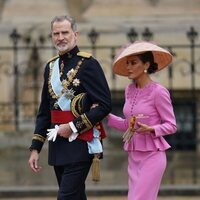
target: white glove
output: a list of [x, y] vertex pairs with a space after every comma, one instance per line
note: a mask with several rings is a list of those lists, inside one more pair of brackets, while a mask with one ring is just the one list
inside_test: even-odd
[[71, 142], [77, 138], [78, 134], [76, 133], [72, 133], [68, 139], [69, 139], [69, 142]]
[[59, 127], [58, 125], [55, 125], [55, 128], [49, 129], [47, 129], [48, 133], [47, 132], [48, 141], [53, 141], [54, 142], [56, 140], [57, 134]]

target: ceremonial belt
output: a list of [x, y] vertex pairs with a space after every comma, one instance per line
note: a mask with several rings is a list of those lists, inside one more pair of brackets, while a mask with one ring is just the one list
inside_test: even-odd
[[[74, 120], [75, 118], [71, 111], [52, 110], [51, 111], [51, 123], [56, 124], [60, 124], [67, 123]], [[95, 138], [93, 136], [93, 129], [89, 129], [91, 130], [86, 131], [83, 133], [79, 134], [77, 138], [88, 142], [93, 140], [91, 139]], [[95, 127], [100, 131], [100, 138], [102, 139], [106, 137], [106, 134], [104, 129], [102, 123], [97, 123]]]

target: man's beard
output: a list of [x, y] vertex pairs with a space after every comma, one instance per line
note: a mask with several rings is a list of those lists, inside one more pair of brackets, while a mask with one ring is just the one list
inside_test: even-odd
[[61, 46], [55, 45], [55, 47], [58, 51], [62, 53], [63, 52], [65, 52], [69, 50], [69, 46], [66, 44], [63, 46]]

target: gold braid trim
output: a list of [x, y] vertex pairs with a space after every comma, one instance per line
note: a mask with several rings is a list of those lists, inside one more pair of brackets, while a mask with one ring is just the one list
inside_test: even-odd
[[45, 142], [45, 138], [42, 136], [38, 134], [35, 134], [32, 139], [35, 140], [37, 140], [43, 143]]
[[53, 57], [48, 60], [47, 63], [48, 63], [54, 60], [60, 56], [58, 55], [57, 55]]
[[78, 110], [80, 114], [82, 114], [82, 110], [81, 99], [78, 99]]
[[[69, 71], [67, 75], [67, 77], [65, 81], [62, 81], [62, 85], [64, 89], [64, 90], [62, 90], [60, 94], [57, 96], [54, 92], [52, 88], [51, 81], [52, 72], [54, 65], [55, 60], [49, 64], [50, 70], [48, 80], [48, 89], [50, 94], [53, 99], [58, 99], [64, 94], [65, 90], [69, 90], [68, 89], [68, 88], [73, 81], [76, 75], [77, 74], [80, 67], [84, 60], [84, 58], [81, 58], [81, 60], [79, 60], [76, 66], [70, 70]], [[69, 72], [73, 70], [73, 72], [69, 73]]]
[[86, 127], [82, 132], [84, 132], [92, 128], [94, 126], [92, 124], [85, 114], [84, 114], [80, 116], [82, 117], [81, 118], [83, 122]]
[[93, 55], [92, 54], [85, 52], [78, 52], [77, 55], [85, 58], [89, 58]]
[[[77, 117], [81, 114], [78, 114], [81, 112], [80, 107], [81, 107], [80, 102], [82, 98], [84, 95], [84, 93], [81, 93], [77, 95], [72, 99], [71, 104], [71, 108], [72, 114], [76, 117]], [[78, 105], [78, 109], [77, 111], [77, 107]]]

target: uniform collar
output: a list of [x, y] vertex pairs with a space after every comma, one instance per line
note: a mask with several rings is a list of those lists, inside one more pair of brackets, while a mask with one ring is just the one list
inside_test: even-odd
[[78, 51], [79, 53], [79, 49], [76, 45], [73, 49], [61, 55], [58, 56], [63, 60], [67, 60], [70, 59], [76, 55], [77, 55]]

